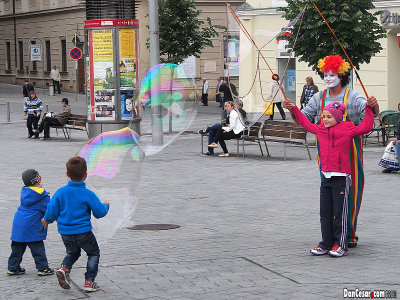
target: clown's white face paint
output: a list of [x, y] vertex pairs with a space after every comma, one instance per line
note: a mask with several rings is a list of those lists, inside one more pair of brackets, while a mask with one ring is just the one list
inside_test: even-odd
[[333, 73], [332, 71], [327, 72], [329, 73], [324, 73], [324, 81], [327, 87], [329, 88], [333, 88], [339, 85], [340, 83], [340, 79], [338, 75]]

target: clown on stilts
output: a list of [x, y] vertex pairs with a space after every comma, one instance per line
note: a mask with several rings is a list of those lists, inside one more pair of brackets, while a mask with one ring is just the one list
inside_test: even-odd
[[[350, 88], [346, 88], [349, 82], [349, 79], [351, 67], [349, 63], [344, 60], [338, 55], [331, 55], [319, 60], [318, 65], [318, 72], [328, 88], [319, 92], [310, 99], [308, 105], [301, 111], [310, 121], [315, 120], [316, 123], [321, 122], [322, 118], [322, 112], [324, 107], [334, 102], [338, 102], [346, 106], [346, 111], [343, 117], [343, 121], [351, 122], [358, 126], [361, 122], [360, 117], [363, 113], [367, 104], [372, 108], [375, 115], [379, 114], [379, 107], [376, 99], [373, 95], [366, 100], [360, 93]], [[352, 180], [348, 204], [348, 247], [357, 247], [358, 237], [356, 231], [358, 214], [360, 209], [364, 185], [363, 159], [362, 140], [362, 136], [357, 136], [352, 141], [350, 158], [352, 170], [351, 176]], [[317, 155], [319, 149], [318, 140], [317, 143]], [[285, 102], [291, 101], [287, 99]]]

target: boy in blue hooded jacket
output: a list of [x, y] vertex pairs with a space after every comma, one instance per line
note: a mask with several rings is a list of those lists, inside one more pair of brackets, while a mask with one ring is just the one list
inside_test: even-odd
[[85, 181], [87, 177], [87, 165], [84, 158], [76, 156], [69, 159], [66, 164], [67, 169], [66, 174], [70, 179], [67, 185], [57, 190], [49, 204], [45, 215], [41, 222], [46, 229], [48, 224], [57, 220], [58, 231], [61, 235], [64, 244], [66, 249], [66, 255], [61, 266], [56, 272], [60, 286], [65, 289], [70, 289], [70, 285], [69, 274], [73, 265], [81, 255], [81, 249], [85, 251], [88, 257], [85, 279], [84, 291], [89, 292], [94, 292], [100, 290], [100, 288], [95, 281], [97, 275], [100, 256], [100, 250], [95, 237], [92, 231], [91, 220], [91, 214], [97, 218], [102, 218], [108, 213], [109, 207], [109, 202], [101, 202], [94, 192], [86, 188]]
[[21, 203], [17, 210], [14, 217], [11, 238], [11, 246], [12, 252], [8, 260], [8, 275], [21, 275], [25, 273], [25, 269], [21, 268], [20, 264], [27, 246], [29, 247], [33, 256], [39, 276], [45, 276], [54, 274], [53, 270], [49, 268], [43, 240], [45, 240], [47, 235], [47, 229], [42, 229], [42, 225], [41, 220], [46, 212], [47, 206], [50, 200], [49, 193], [42, 188], [41, 178], [38, 172], [33, 169], [28, 169], [22, 173], [22, 178], [25, 186], [21, 189]]

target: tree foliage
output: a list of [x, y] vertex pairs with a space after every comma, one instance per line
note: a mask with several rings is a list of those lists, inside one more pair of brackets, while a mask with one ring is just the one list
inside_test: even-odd
[[[316, 0], [315, 3], [335, 33], [357, 70], [362, 63], [369, 63], [371, 58], [382, 49], [378, 40], [386, 37], [386, 32], [377, 22], [376, 16], [379, 12], [373, 14], [367, 11], [374, 8], [371, 0], [354, 0], [350, 1], [346, 0]], [[347, 60], [343, 51], [326, 24], [313, 5], [312, 1], [309, 1], [308, 7], [305, 11], [302, 26], [294, 50], [299, 60], [307, 62], [309, 66], [316, 70], [318, 60], [329, 55], [340, 54], [343, 58]], [[307, 2], [306, 0], [287, 0], [288, 6], [278, 9], [285, 12], [284, 17], [288, 20], [294, 19], [305, 6]], [[288, 39], [289, 43], [288, 47], [292, 48], [294, 43], [295, 37], [299, 28], [300, 22], [299, 20], [291, 30], [292, 34]]]
[[197, 10], [195, 4], [195, 0], [159, 0], [159, 30], [160, 48], [161, 62], [165, 62], [177, 64], [182, 63], [186, 57], [193, 55], [200, 58], [201, 50], [208, 46], [213, 48], [212, 38], [220, 36], [216, 29], [225, 29], [225, 26], [213, 25], [209, 16], [206, 21], [198, 19], [201, 14], [201, 10]]

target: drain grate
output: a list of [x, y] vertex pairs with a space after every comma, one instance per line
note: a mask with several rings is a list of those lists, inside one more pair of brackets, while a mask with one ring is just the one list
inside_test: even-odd
[[171, 224], [144, 224], [140, 225], [136, 225], [132, 227], [128, 227], [128, 229], [133, 230], [148, 230], [152, 231], [161, 230], [168, 230], [180, 228], [180, 226], [179, 225]]

